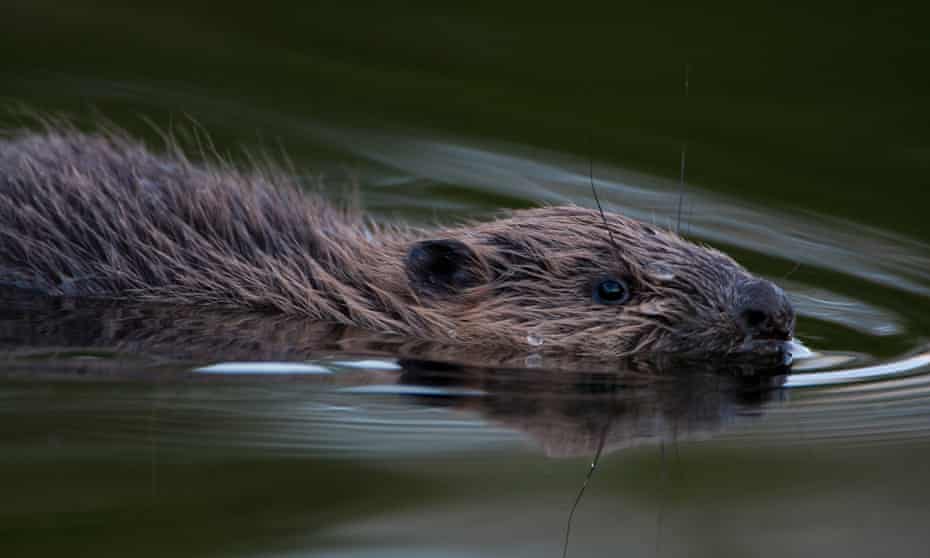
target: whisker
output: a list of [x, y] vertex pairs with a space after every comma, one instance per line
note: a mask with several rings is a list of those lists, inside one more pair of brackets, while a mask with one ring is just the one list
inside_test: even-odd
[[610, 422], [608, 417], [599, 439], [596, 451], [583, 483], [574, 501], [567, 521], [563, 547], [562, 558], [566, 558], [570, 535], [573, 517], [588, 485], [599, 462], [605, 443], [608, 429]]
[[[687, 141], [683, 141], [681, 145], [680, 165], [679, 195], [677, 213], [676, 234], [680, 234], [681, 230], [682, 204], [683, 205], [685, 179], [686, 163]], [[689, 86], [690, 64], [685, 64], [684, 89], [684, 95], [686, 102], [689, 96]]]
[[[618, 262], [621, 261], [620, 252], [615, 240], [598, 196], [593, 177], [593, 158], [589, 155], [589, 179], [592, 192], [596, 205], [599, 211], [606, 230], [607, 230], [609, 238], [614, 254], [614, 255]], [[589, 137], [589, 154], [590, 150], [590, 135]]]

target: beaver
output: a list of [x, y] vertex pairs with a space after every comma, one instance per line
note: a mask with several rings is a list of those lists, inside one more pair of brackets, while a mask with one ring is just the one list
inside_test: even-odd
[[242, 168], [217, 157], [193, 162], [173, 141], [159, 154], [120, 131], [81, 132], [70, 126], [49, 126], [44, 129], [10, 132], [0, 142], [0, 282], [54, 296], [110, 298], [271, 311], [438, 341], [612, 358], [644, 353], [785, 356], [794, 333], [795, 314], [784, 292], [771, 282], [753, 275], [721, 251], [686, 240], [668, 230], [620, 215], [572, 205], [513, 211], [495, 220], [429, 229], [380, 223], [306, 192], [295, 178], [269, 164]]

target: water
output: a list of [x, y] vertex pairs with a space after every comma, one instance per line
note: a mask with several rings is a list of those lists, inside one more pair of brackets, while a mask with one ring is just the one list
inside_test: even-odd
[[[588, 14], [546, 13], [537, 5], [430, 16], [434, 9], [291, 5], [202, 7], [171, 1], [147, 8], [114, 2], [13, 2], [0, 22], [0, 101], [4, 106], [67, 113], [83, 126], [106, 119], [157, 145], [159, 130], [204, 129], [225, 156], [245, 162], [248, 153], [286, 154], [299, 174], [341, 200], [356, 182], [365, 208], [379, 220], [427, 223], [491, 217], [499, 208], [555, 203], [591, 204], [589, 167], [604, 207], [675, 229], [679, 210], [681, 145], [688, 144], [681, 231], [725, 250], [752, 269], [784, 286], [799, 313], [798, 337], [810, 351], [798, 353], [789, 376], [747, 376], [739, 366], [658, 362], [596, 363], [524, 353], [484, 363], [465, 351], [327, 325], [175, 307], [106, 305], [0, 292], [0, 552], [5, 556], [87, 555], [340, 556], [559, 556], [570, 509], [599, 446], [604, 450], [573, 519], [567, 556], [924, 556], [930, 507], [930, 229], [926, 215], [930, 163], [926, 15], [908, 11], [859, 13], [842, 4], [744, 14], [746, 6], [621, 6]], [[1, 116], [4, 128], [23, 120], [14, 113]], [[688, 98], [681, 81], [690, 66]]]

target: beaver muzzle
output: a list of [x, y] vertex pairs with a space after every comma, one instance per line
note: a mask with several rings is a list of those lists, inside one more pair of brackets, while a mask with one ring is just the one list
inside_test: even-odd
[[754, 278], [739, 286], [738, 303], [735, 308], [735, 320], [744, 334], [744, 341], [738, 352], [771, 355], [790, 362], [795, 323], [795, 312], [787, 296], [782, 289], [767, 280]]

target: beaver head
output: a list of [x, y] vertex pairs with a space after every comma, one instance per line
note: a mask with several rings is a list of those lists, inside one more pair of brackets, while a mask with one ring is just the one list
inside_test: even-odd
[[516, 212], [507, 218], [461, 228], [443, 230], [433, 238], [410, 244], [405, 260], [405, 271], [418, 303], [448, 318], [446, 334], [463, 341], [498, 342], [545, 351], [556, 350], [611, 357], [645, 352], [691, 354], [785, 354], [786, 344], [794, 334], [795, 314], [784, 292], [772, 282], [753, 276], [730, 257], [714, 249], [689, 242], [669, 231], [612, 213], [603, 219], [598, 211], [572, 206], [543, 208]]

